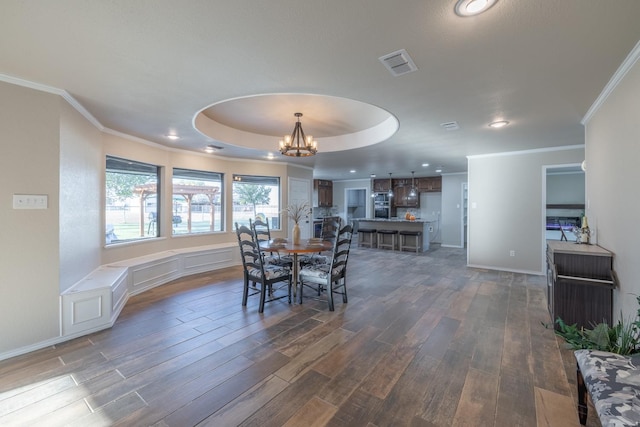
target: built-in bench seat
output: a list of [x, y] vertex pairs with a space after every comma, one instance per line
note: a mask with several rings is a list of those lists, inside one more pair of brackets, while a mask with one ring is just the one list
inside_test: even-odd
[[240, 264], [237, 252], [237, 242], [226, 243], [164, 251], [100, 266], [61, 294], [62, 336], [72, 338], [111, 327], [114, 323], [129, 297], [184, 276], [205, 272]]
[[580, 424], [586, 425], [587, 415], [587, 391], [590, 396], [603, 427], [614, 426], [618, 427], [627, 426], [640, 426], [640, 354], [629, 356], [624, 356], [614, 353], [592, 350], [578, 350], [574, 352], [577, 362], [578, 408]]

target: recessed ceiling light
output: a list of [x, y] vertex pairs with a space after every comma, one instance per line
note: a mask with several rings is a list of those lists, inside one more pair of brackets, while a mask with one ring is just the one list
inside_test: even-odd
[[376, 176], [376, 174], [371, 174], [370, 176], [371, 178], [375, 178]]
[[484, 12], [493, 6], [498, 0], [458, 0], [454, 8], [455, 12], [458, 16], [465, 17], [474, 16]]
[[443, 171], [441, 170], [443, 169], [439, 168], [435, 170], [436, 173], [440, 173]]
[[501, 128], [507, 126], [509, 123], [509, 121], [503, 120], [499, 121], [495, 121], [489, 124], [489, 127], [496, 128]]
[[170, 135], [167, 135], [167, 138], [171, 140], [176, 140], [180, 139], [180, 137], [176, 135], [172, 134], [168, 134]]
[[350, 169], [350, 173], [356, 173], [356, 170], [352, 169], [351, 171]]
[[428, 163], [424, 163], [423, 162], [422, 167], [427, 167], [430, 165]]

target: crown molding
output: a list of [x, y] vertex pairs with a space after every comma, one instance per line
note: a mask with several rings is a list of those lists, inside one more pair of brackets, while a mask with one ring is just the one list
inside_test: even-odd
[[473, 155], [465, 156], [469, 159], [474, 159], [496, 157], [511, 156], [532, 154], [549, 152], [562, 151], [581, 149], [585, 148], [584, 144], [575, 145], [554, 147], [535, 149], [517, 151], [494, 153], [477, 155]]
[[626, 75], [640, 58], [640, 40], [632, 50], [609, 81], [601, 93], [587, 112], [581, 121], [581, 125], [586, 125], [593, 116], [605, 102], [609, 96], [623, 79]]

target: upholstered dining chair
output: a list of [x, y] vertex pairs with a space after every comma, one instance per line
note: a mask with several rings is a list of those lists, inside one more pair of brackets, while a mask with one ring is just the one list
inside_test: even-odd
[[[341, 225], [341, 218], [337, 216], [332, 217], [327, 217], [323, 218], [322, 226], [320, 236], [323, 241], [327, 241], [334, 243]], [[329, 262], [329, 257], [324, 255], [320, 252], [312, 255], [307, 255], [299, 257], [301, 267], [310, 264], [325, 264]]]
[[[270, 227], [267, 219], [263, 221], [259, 219], [251, 220], [250, 218], [250, 227], [254, 234], [257, 243], [264, 241], [271, 240]], [[263, 260], [268, 264], [272, 264], [281, 266], [291, 268], [293, 261], [292, 256], [282, 256], [277, 252], [263, 253]]]
[[299, 276], [301, 284], [300, 293], [300, 301], [302, 304], [303, 292], [305, 286], [310, 288], [314, 287], [319, 297], [323, 291], [326, 291], [329, 310], [334, 312], [334, 304], [333, 295], [338, 294], [342, 295], [343, 303], [347, 303], [346, 271], [348, 258], [353, 234], [353, 229], [351, 225], [346, 225], [340, 229], [335, 240], [332, 253], [329, 262], [325, 264], [309, 264], [303, 267], [299, 272]]
[[[247, 306], [248, 297], [258, 294], [260, 294], [259, 313], [263, 313], [265, 303], [288, 297], [288, 302], [291, 303], [292, 278], [290, 269], [284, 267], [262, 262], [263, 255], [257, 242], [255, 234], [249, 227], [241, 226], [235, 223], [237, 237], [240, 250], [244, 276], [242, 305]], [[250, 281], [261, 286], [253, 293], [249, 293], [249, 283]], [[286, 285], [287, 291], [287, 295], [275, 296], [276, 292]], [[281, 282], [285, 283], [281, 286], [275, 289], [274, 285]]]

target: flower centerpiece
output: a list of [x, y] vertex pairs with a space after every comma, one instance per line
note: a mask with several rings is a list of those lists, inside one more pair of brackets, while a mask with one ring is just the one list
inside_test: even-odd
[[287, 216], [290, 220], [294, 222], [292, 233], [293, 244], [300, 244], [300, 232], [299, 223], [300, 221], [309, 217], [311, 213], [311, 208], [307, 202], [304, 202], [300, 204], [294, 204], [290, 205], [283, 211]]

